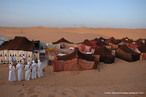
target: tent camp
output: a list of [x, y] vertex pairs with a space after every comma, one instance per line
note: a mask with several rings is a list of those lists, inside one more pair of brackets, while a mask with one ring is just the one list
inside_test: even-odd
[[22, 58], [23, 53], [26, 57], [26, 61], [28, 60], [32, 61], [33, 58], [37, 58], [39, 57], [38, 55], [33, 53], [34, 48], [35, 50], [35, 46], [34, 42], [30, 41], [25, 37], [20, 37], [16, 36], [15, 38], [3, 44], [0, 48], [0, 62], [2, 63], [6, 63], [10, 62], [10, 58], [13, 54], [15, 56], [16, 60], [21, 60]]
[[132, 50], [126, 45], [122, 45], [116, 52], [116, 54], [115, 54], [117, 58], [119, 58], [127, 61], [130, 62], [136, 61], [140, 59], [140, 54], [137, 53]]
[[96, 48], [94, 54], [96, 55], [100, 55], [100, 62], [109, 63], [113, 63], [115, 59], [115, 57], [116, 56], [112, 55], [112, 52], [104, 46], [100, 46], [99, 48]]
[[5, 36], [0, 35], [0, 44], [1, 46], [4, 42], [10, 40], [4, 37]]

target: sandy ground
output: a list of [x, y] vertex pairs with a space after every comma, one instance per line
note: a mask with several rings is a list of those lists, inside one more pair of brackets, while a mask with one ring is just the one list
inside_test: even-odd
[[[116, 58], [115, 63], [111, 64], [107, 64], [101, 63], [101, 71], [96, 70], [80, 71], [53, 72], [52, 66], [47, 66], [47, 68], [45, 63], [44, 65], [45, 69], [44, 76], [43, 78], [38, 78], [33, 80], [27, 81], [15, 82], [9, 82], [8, 79], [8, 66], [6, 65], [0, 65], [0, 97], [146, 97], [146, 60], [144, 61], [140, 61], [132, 62], [130, 63]], [[114, 36], [115, 38], [119, 38], [128, 37], [134, 39], [142, 38], [146, 38], [146, 29], [137, 29], [105, 28], [59, 28], [37, 27], [19, 28], [5, 27], [0, 27], [0, 35], [2, 35], [10, 39], [14, 38], [14, 36], [25, 36], [31, 40], [40, 40], [45, 43], [49, 42], [53, 42], [63, 37], [72, 42], [80, 42], [84, 40], [85, 39], [92, 39], [97, 38], [101, 36], [107, 38]], [[131, 94], [119, 95], [121, 94], [115, 95], [117, 94], [105, 94], [108, 93], [113, 93], [116, 92], [124, 92], [122, 93], [129, 92], [141, 92], [145, 94], [136, 94], [138, 95]], [[24, 86], [22, 86], [22, 82], [24, 83]]]
[[41, 27], [29, 27], [25, 28], [11, 27], [0, 27], [0, 35], [2, 35], [10, 39], [14, 38], [14, 36], [25, 36], [31, 40], [39, 40], [46, 43], [48, 42], [52, 42], [56, 41], [61, 38], [63, 37], [72, 42], [81, 42], [85, 39], [91, 39], [98, 38], [102, 36], [102, 37], [107, 38], [112, 37], [112, 36], [119, 39], [120, 38], [128, 37], [134, 39], [142, 38], [146, 38], [146, 29], [131, 29], [113, 28], [53, 28], [43, 27], [39, 26]]
[[[98, 70], [76, 71], [55, 72], [53, 72], [52, 66], [49, 66], [45, 67], [44, 77], [28, 81], [14, 82], [9, 82], [8, 79], [8, 66], [6, 65], [0, 65], [0, 97], [52, 97], [145, 97], [146, 95], [146, 64], [146, 60], [144, 61], [138, 61], [129, 63], [120, 59], [116, 59], [114, 64], [105, 64], [101, 62], [100, 65], [101, 71], [99, 72]], [[126, 92], [141, 92], [145, 94], [127, 94], [123, 95], [115, 94], [104, 94], [107, 92], [111, 92], [109, 93], [117, 92], [121, 92], [125, 93]], [[24, 83], [24, 86], [22, 86], [22, 82]], [[17, 71], [16, 74], [17, 76]]]

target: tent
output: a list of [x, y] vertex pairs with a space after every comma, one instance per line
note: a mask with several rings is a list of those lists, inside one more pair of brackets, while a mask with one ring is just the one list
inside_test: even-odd
[[82, 59], [88, 61], [95, 61], [95, 59], [93, 55], [91, 54], [84, 54], [78, 50], [77, 52], [79, 60], [80, 59]]
[[111, 49], [114, 50], [118, 49], [118, 44], [120, 41], [121, 40], [117, 40], [113, 37], [109, 38], [107, 41], [106, 39], [106, 43], [111, 45]]
[[35, 49], [35, 45], [34, 42], [30, 41], [25, 37], [20, 37], [16, 36], [15, 38], [3, 44], [0, 48], [0, 55], [1, 53], [0, 57], [1, 55], [0, 62], [3, 63], [8, 63], [10, 61], [10, 57], [13, 55], [14, 55], [17, 61], [22, 59], [22, 57], [23, 53], [26, 57], [26, 61], [27, 60], [33, 61], [31, 60], [35, 57], [34, 56], [33, 50]]
[[113, 63], [115, 59], [115, 57], [116, 56], [112, 55], [112, 52], [104, 46], [100, 46], [99, 48], [96, 48], [94, 54], [96, 55], [100, 55], [100, 62], [109, 63]]
[[138, 47], [139, 52], [140, 50], [141, 56], [141, 60], [146, 60], [146, 47]]
[[94, 45], [96, 45], [96, 44], [98, 40], [98, 38], [95, 38], [95, 39], [88, 41]]
[[130, 62], [136, 61], [140, 59], [140, 54], [137, 53], [132, 50], [126, 45], [122, 45], [116, 52], [116, 54], [115, 54], [117, 58], [123, 59], [124, 60]]
[[79, 48], [82, 53], [92, 52], [91, 51], [92, 47], [95, 46], [95, 45], [91, 43], [88, 39], [86, 39], [80, 44]]
[[84, 70], [97, 69], [97, 63], [96, 65], [93, 58], [92, 60], [94, 61], [86, 61], [89, 60], [87, 56], [86, 57], [87, 60], [86, 60], [81, 57], [80, 56], [78, 52], [78, 50], [76, 50], [72, 53], [64, 56], [61, 56], [57, 57], [57, 60], [54, 60], [53, 65], [52, 63], [54, 72], [65, 71], [79, 71]]
[[60, 48], [67, 48], [71, 45], [69, 44], [73, 44], [73, 42], [71, 42], [65, 39], [66, 38], [63, 38], [59, 39], [59, 40], [55, 42], [51, 42], [55, 45], [60, 44]]
[[52, 43], [54, 44], [58, 44], [63, 42], [72, 44], [74, 43], [70, 42], [64, 38], [62, 38], [57, 41]]
[[97, 41], [96, 45], [99, 46], [107, 45], [108, 44], [104, 42], [106, 41], [102, 41], [102, 39], [101, 39], [97, 40]]
[[133, 40], [128, 38], [129, 37], [124, 37], [126, 38], [122, 38], [121, 41], [127, 43], [133, 43]]

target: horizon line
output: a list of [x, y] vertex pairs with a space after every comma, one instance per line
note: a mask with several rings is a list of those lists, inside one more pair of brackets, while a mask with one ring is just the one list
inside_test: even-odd
[[146, 28], [142, 28], [136, 27], [138, 28], [133, 28], [119, 27], [53, 27], [49, 26], [51, 27], [47, 26], [30, 26], [24, 27], [20, 26], [22, 27], [14, 26], [0, 26], [0, 27], [4, 27], [17, 28], [25, 28], [36, 27], [34, 28], [40, 27], [53, 28], [99, 28], [104, 29], [105, 28], [110, 29], [114, 28], [112, 29], [146, 29]]

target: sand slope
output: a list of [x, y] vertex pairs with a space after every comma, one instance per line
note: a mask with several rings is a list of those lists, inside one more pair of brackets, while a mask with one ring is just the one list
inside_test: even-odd
[[[105, 95], [104, 92], [146, 92], [146, 69], [145, 71], [146, 65], [146, 61], [142, 61], [132, 62], [131, 63], [118, 59], [116, 59], [115, 63], [111, 64], [105, 64], [101, 62], [101, 69], [100, 73], [98, 70], [77, 71], [56, 72], [52, 72], [52, 66], [49, 66], [45, 68], [44, 77], [33, 80], [27, 81], [15, 82], [8, 82], [7, 77], [8, 79], [8, 66], [1, 65], [0, 68], [0, 96], [3, 97], [1, 96], [9, 97], [10, 94], [11, 96], [12, 97], [19, 97], [20, 95], [23, 97], [134, 97], [145, 97], [146, 95], [145, 94], [141, 95]], [[24, 86], [20, 86], [22, 82], [24, 83]]]
[[146, 29], [131, 29], [113, 28], [53, 28], [45, 27], [39, 26], [41, 27], [28, 27], [24, 28], [20, 27], [0, 27], [0, 34], [8, 38], [14, 38], [14, 36], [25, 36], [29, 38], [30, 39], [37, 40], [41, 40], [41, 41], [46, 43], [47, 42], [52, 42], [57, 40], [63, 37], [69, 40], [69, 41], [76, 42], [80, 42], [84, 40], [85, 39], [92, 39], [97, 38], [102, 36], [103, 37], [108, 38], [114, 36], [112, 37], [119, 38], [128, 37], [134, 39], [142, 38], [146, 38]]

